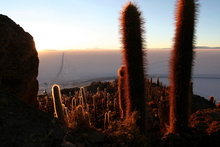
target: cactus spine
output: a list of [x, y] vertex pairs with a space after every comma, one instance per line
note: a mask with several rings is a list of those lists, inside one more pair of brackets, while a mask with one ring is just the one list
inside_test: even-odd
[[195, 1], [197, 0], [179, 0], [177, 5], [176, 12], [176, 26], [174, 42], [174, 49], [172, 53], [170, 69], [171, 72], [170, 81], [171, 88], [170, 93], [170, 127], [169, 131], [173, 133], [180, 133], [184, 131], [188, 128], [189, 113], [190, 107], [190, 98], [189, 94], [190, 92], [190, 84], [192, 71], [193, 59], [194, 31], [196, 6]]
[[[123, 49], [122, 51], [123, 55], [123, 59], [126, 66], [126, 80], [127, 78], [126, 87], [126, 98], [128, 98], [127, 109], [131, 109], [132, 113], [134, 111], [138, 111], [140, 117], [138, 118], [137, 123], [136, 123], [139, 128], [141, 133], [147, 132], [146, 131], [146, 110], [145, 89], [144, 69], [143, 62], [144, 64], [143, 41], [142, 34], [144, 31], [142, 27], [143, 21], [141, 17], [140, 18], [141, 13], [138, 10], [137, 6], [129, 2], [123, 9], [121, 15], [121, 29], [122, 39]], [[129, 117], [132, 114], [128, 114]]]
[[52, 94], [54, 105], [54, 110], [55, 114], [58, 118], [60, 121], [65, 122], [64, 110], [63, 109], [61, 97], [60, 89], [59, 85], [56, 85], [56, 84], [52, 86]]

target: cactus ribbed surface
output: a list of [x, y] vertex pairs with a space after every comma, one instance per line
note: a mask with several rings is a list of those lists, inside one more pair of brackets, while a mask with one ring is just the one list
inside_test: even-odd
[[188, 124], [190, 107], [190, 86], [192, 70], [193, 63], [193, 59], [194, 51], [193, 53], [194, 39], [194, 29], [196, 13], [196, 0], [179, 0], [177, 5], [176, 12], [176, 27], [174, 41], [174, 47], [171, 58], [171, 62], [170, 69], [171, 73], [170, 80], [170, 84], [171, 88], [170, 93], [170, 127], [169, 132], [175, 133], [179, 133], [184, 132], [188, 128]]
[[[121, 28], [122, 40], [123, 48], [122, 50], [124, 63], [126, 66], [126, 75], [127, 79], [126, 86], [126, 96], [129, 100], [125, 101], [129, 103], [127, 103], [127, 109], [131, 109], [131, 112], [136, 111], [140, 114], [140, 118], [137, 121], [137, 125], [142, 133], [147, 131], [146, 130], [146, 104], [145, 93], [144, 64], [143, 66], [144, 60], [143, 41], [142, 34], [144, 31], [142, 27], [143, 21], [143, 20], [140, 15], [141, 15], [136, 5], [135, 5], [130, 2], [123, 8], [123, 9], [121, 13], [121, 19], [120, 17], [121, 24]], [[132, 114], [126, 114], [129, 116]]]

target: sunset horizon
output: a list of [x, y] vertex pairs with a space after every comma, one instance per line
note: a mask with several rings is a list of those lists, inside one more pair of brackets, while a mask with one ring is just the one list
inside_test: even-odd
[[[43, 49], [37, 50], [38, 52], [53, 51], [105, 51], [118, 50], [122, 50], [122, 48], [106, 48], [108, 49], [104, 48], [82, 48], [78, 49]], [[194, 47], [195, 51], [197, 49], [220, 49], [220, 47], [218, 46], [212, 46], [214, 47], [208, 46], [198, 46]], [[165, 49], [172, 49], [172, 47], [168, 48], [145, 48], [145, 50], [150, 50]]]
[[[121, 48], [121, 39], [119, 23], [119, 16], [122, 8], [128, 0], [118, 1], [115, 0], [111, 1], [102, 1], [96, 0], [92, 2], [88, 0], [82, 1], [75, 0], [55, 1], [29, 1], [25, 0], [21, 2], [16, 1], [4, 1], [1, 5], [1, 14], [6, 15], [20, 25], [24, 30], [32, 35], [34, 39], [37, 51], [48, 49], [64, 50], [69, 49], [84, 49], [88, 48], [119, 49]], [[141, 12], [144, 19], [144, 40], [147, 48], [172, 48], [173, 44], [175, 16], [174, 17], [175, 5], [175, 0], [167, 2], [158, 0], [150, 1], [133, 0], [140, 9]], [[217, 7], [220, 2], [216, 0], [211, 1], [201, 0], [199, 2], [199, 8], [198, 19], [196, 22], [195, 44], [198, 46], [220, 47], [219, 40], [220, 28], [219, 30], [220, 21], [216, 14], [220, 14], [220, 9]]]
[[10, 0], [1, 2], [0, 9], [0, 119], [0, 147], [18, 146], [31, 147], [45, 146], [52, 147], [68, 146], [75, 147], [87, 146], [108, 147], [112, 146], [125, 147], [146, 147], [150, 146], [161, 147], [183, 147], [220, 146], [220, 72], [219, 68], [220, 58], [220, 18], [215, 14], [220, 14], [220, 0], [167, 0], [91, 0]]

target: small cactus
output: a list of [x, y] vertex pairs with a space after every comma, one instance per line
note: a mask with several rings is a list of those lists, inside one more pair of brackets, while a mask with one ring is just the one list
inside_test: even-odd
[[108, 111], [108, 122], [109, 124], [112, 120], [112, 118], [111, 111]]
[[112, 111], [107, 111], [109, 112], [105, 112], [104, 115], [104, 130], [107, 130], [112, 119], [111, 112]]
[[64, 110], [64, 114], [66, 122], [69, 122], [69, 117], [68, 110], [67, 106], [66, 108], [64, 104], [63, 108]]
[[215, 106], [218, 108], [220, 108], [220, 101], [217, 102], [219, 103]]
[[107, 93], [107, 104], [106, 102], [107, 109], [111, 109], [109, 108], [110, 104], [110, 95], [111, 94]]
[[209, 102], [215, 104], [215, 100], [213, 96], [210, 96], [209, 98]]
[[151, 86], [152, 84], [152, 77], [150, 77], [149, 82]]
[[[125, 98], [125, 81], [126, 83], [125, 70], [126, 66], [124, 65], [120, 67], [118, 71], [119, 80], [118, 81], [118, 94], [119, 106], [120, 110], [121, 118], [125, 118], [126, 116], [126, 104], [126, 100], [129, 100]], [[129, 111], [129, 115], [130, 114], [130, 110], [128, 110], [127, 111]]]
[[55, 116], [57, 116], [60, 121], [65, 122], [64, 110], [63, 109], [61, 97], [60, 89], [59, 85], [56, 85], [56, 84], [52, 86], [52, 95], [54, 104], [54, 108]]
[[156, 79], [156, 85], [160, 86], [158, 85], [160, 85], [159, 76], [157, 74]]
[[104, 113], [104, 130], [107, 130], [108, 128], [108, 112]]
[[79, 104], [73, 112], [72, 111], [72, 116], [70, 121], [71, 123], [71, 128], [90, 128], [90, 120], [89, 113], [85, 111], [84, 106], [80, 105]]
[[87, 105], [87, 99], [86, 92], [84, 87], [81, 87], [80, 90], [81, 99], [81, 103], [88, 112]]
[[117, 98], [114, 98], [114, 110], [116, 110], [117, 102]]
[[71, 109], [74, 110], [72, 109], [76, 108], [77, 104], [76, 102], [77, 102], [76, 98], [74, 96], [71, 101]]

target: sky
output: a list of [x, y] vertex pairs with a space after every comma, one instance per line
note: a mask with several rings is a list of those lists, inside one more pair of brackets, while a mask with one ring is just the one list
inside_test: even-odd
[[[33, 36], [38, 51], [45, 49], [54, 49], [58, 50], [73, 49], [120, 49], [122, 45], [120, 41], [120, 24], [119, 19], [121, 10], [128, 0], [0, 0], [0, 14], [6, 15], [13, 20]], [[174, 14], [175, 10], [176, 0], [131, 0], [136, 3], [142, 13], [145, 22], [144, 27], [146, 32], [144, 35], [147, 48], [172, 48], [175, 26]], [[200, 6], [196, 28], [196, 46], [220, 47], [220, 20], [219, 16], [220, 12], [220, 0], [197, 0]]]

